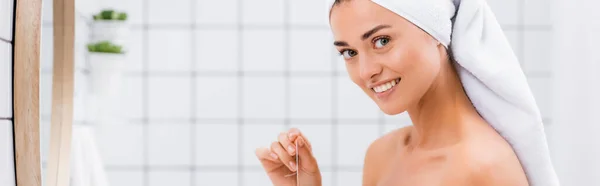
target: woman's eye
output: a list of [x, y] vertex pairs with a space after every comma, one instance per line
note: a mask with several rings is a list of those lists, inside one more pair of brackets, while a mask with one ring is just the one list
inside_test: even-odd
[[389, 43], [389, 38], [379, 38], [381, 39], [377, 39], [375, 42], [375, 47], [377, 48], [381, 48]]
[[356, 52], [352, 50], [344, 50], [343, 52], [342, 50], [342, 55], [343, 55], [345, 59], [348, 59], [356, 55]]

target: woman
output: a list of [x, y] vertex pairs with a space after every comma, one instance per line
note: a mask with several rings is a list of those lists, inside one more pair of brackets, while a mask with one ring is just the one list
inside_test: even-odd
[[[334, 45], [343, 57], [350, 77], [386, 114], [394, 115], [407, 111], [414, 125], [393, 131], [379, 138], [369, 146], [364, 161], [363, 186], [411, 186], [426, 185], [495, 186], [558, 185], [548, 158], [542, 153], [547, 153], [544, 140], [543, 130], [540, 138], [541, 123], [537, 119], [539, 115], [521, 72], [512, 54], [496, 22], [484, 1], [478, 0], [453, 1], [449, 0], [428, 1], [406, 0], [336, 0], [330, 10], [330, 23], [335, 39]], [[269, 177], [275, 186], [292, 185], [322, 185], [318, 163], [311, 153], [311, 144], [297, 128], [280, 134], [277, 141], [272, 143], [270, 148], [258, 148], [256, 153]], [[526, 128], [536, 144], [528, 146], [539, 150], [541, 162], [531, 162], [531, 156], [517, 156], [515, 149], [524, 147], [523, 132], [515, 133], [515, 129], [506, 126], [515, 121]], [[501, 72], [517, 79], [505, 79], [516, 88], [505, 88], [509, 93], [486, 80]], [[504, 107], [500, 104], [490, 106], [495, 100], [524, 100], [511, 109], [496, 111], [490, 108]], [[487, 93], [471, 87], [485, 87], [504, 97], [493, 99], [482, 98]], [[482, 56], [500, 57], [492, 54], [508, 55], [507, 62], [492, 63]], [[481, 35], [471, 32], [473, 23], [482, 23]], [[499, 44], [485, 43], [489, 40], [490, 34], [497, 34]], [[498, 119], [498, 115], [506, 113], [515, 118]], [[527, 163], [545, 166], [542, 168], [526, 167]], [[295, 154], [299, 154], [300, 164], [296, 165]], [[434, 7], [421, 11], [413, 11], [424, 7]], [[461, 23], [459, 19], [470, 19], [468, 23]], [[479, 37], [476, 43], [468, 37]], [[494, 53], [490, 53], [488, 46], [500, 46], [491, 48]], [[477, 67], [470, 61], [480, 61]], [[435, 20], [445, 16], [445, 21]], [[298, 176], [286, 176], [298, 172]], [[473, 56], [473, 51], [481, 51]], [[432, 12], [437, 15], [425, 15]]]

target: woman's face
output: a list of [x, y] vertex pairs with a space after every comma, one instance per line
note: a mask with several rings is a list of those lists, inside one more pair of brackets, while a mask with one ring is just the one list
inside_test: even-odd
[[446, 55], [444, 47], [428, 34], [400, 16], [368, 0], [350, 0], [334, 6], [331, 11], [330, 22], [335, 40], [334, 44], [345, 60], [347, 70], [353, 82], [359, 86], [370, 98], [374, 100], [381, 110], [387, 114], [396, 114], [406, 111], [408, 107], [417, 103], [429, 88], [440, 71], [441, 56]]

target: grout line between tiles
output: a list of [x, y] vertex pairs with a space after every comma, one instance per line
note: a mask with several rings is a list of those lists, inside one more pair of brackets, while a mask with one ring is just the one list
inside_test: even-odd
[[[148, 72], [149, 68], [148, 56], [149, 44], [149, 29], [147, 24], [144, 24], [142, 34], [142, 66], [143, 70], [142, 83], [142, 101], [143, 129], [142, 135], [143, 137], [143, 161], [144, 165], [143, 174], [143, 186], [149, 186], [150, 182], [149, 147], [149, 105], [150, 107], [149, 100], [149, 76]], [[142, 22], [147, 23], [149, 15], [149, 0], [142, 0], [142, 4], [143, 8], [142, 13]]]
[[238, 131], [237, 146], [237, 161], [238, 163], [236, 172], [238, 180], [237, 185], [242, 186], [244, 185], [243, 163], [244, 165], [243, 156], [243, 150], [244, 140], [243, 132], [244, 128], [243, 107], [243, 92], [244, 94], [243, 78], [244, 74], [242, 73], [243, 69], [243, 25], [242, 27], [243, 21], [243, 0], [237, 0], [237, 23], [236, 28], [238, 36], [237, 55], [238, 59], [237, 60], [238, 69], [237, 78], [238, 93], [237, 122]]
[[13, 44], [13, 42], [7, 39], [5, 39], [1, 37], [0, 36], [0, 41], [4, 42], [8, 44]]
[[[197, 97], [198, 89], [197, 84], [198, 76], [191, 76], [190, 100], [191, 104], [190, 113], [191, 118], [190, 119], [190, 161], [192, 166], [190, 168], [190, 186], [196, 186], [196, 169], [195, 165], [197, 165], [196, 155], [197, 151], [196, 140], [196, 133], [197, 135], [196, 126], [197, 110], [198, 106]], [[190, 65], [190, 69], [196, 70], [196, 55], [197, 50], [196, 39], [196, 33], [195, 29], [197, 25], [196, 20], [196, 1], [191, 1], [190, 10], [191, 8], [191, 22], [192, 26], [190, 30], [191, 37], [190, 42], [191, 42]]]
[[284, 65], [284, 77], [285, 81], [284, 86], [284, 127], [286, 131], [290, 128], [291, 112], [291, 78], [290, 74], [291, 70], [290, 43], [291, 39], [290, 38], [290, 27], [289, 10], [290, 8], [289, 1], [284, 1], [283, 6], [283, 21], [284, 19], [283, 28], [283, 32], [284, 38], [283, 43], [284, 43], [283, 47]]
[[337, 63], [336, 65], [338, 55], [335, 51], [331, 51], [331, 57], [330, 61], [331, 65], [331, 72], [330, 76], [331, 80], [331, 122], [332, 127], [331, 134], [331, 149], [333, 149], [331, 154], [332, 162], [333, 167], [331, 173], [332, 178], [330, 184], [333, 186], [337, 186], [338, 156], [337, 154], [339, 145], [338, 138], [338, 131], [339, 119], [337, 115], [338, 113], [337, 101], [338, 93], [338, 77], [340, 73], [337, 73]]
[[[239, 27], [244, 30], [285, 30], [286, 26], [285, 25], [269, 24], [244, 24], [240, 25], [234, 24], [197, 24], [194, 26], [187, 24], [134, 24], [129, 27], [132, 29], [144, 29], [144, 26], [146, 26], [150, 29], [155, 30], [153, 29], [163, 30], [161, 29], [170, 30], [185, 30], [189, 29], [202, 30], [235, 30], [240, 29]], [[521, 30], [544, 31], [549, 31], [553, 30], [553, 26], [548, 24], [531, 25], [517, 24], [505, 24], [500, 26], [504, 31]], [[293, 30], [328, 30], [331, 28], [327, 25], [309, 24], [289, 24], [287, 27]], [[52, 26], [50, 22], [49, 25], [42, 25], [45, 26]]]

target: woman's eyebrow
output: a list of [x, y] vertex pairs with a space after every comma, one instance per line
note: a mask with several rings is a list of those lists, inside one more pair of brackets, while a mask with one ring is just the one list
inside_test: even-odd
[[349, 46], [347, 42], [341, 41], [335, 41], [334, 44], [336, 46]]
[[[362, 35], [361, 39], [364, 40], [370, 37], [378, 31], [382, 29], [388, 28], [392, 27], [389, 25], [379, 25], [366, 32]], [[349, 46], [347, 42], [341, 41], [335, 41], [334, 44], [336, 46]]]
[[381, 25], [377, 26], [370, 30], [366, 32], [362, 35], [361, 39], [364, 40], [370, 37], [375, 33], [380, 30], [385, 28], [389, 28], [392, 26], [388, 25]]

